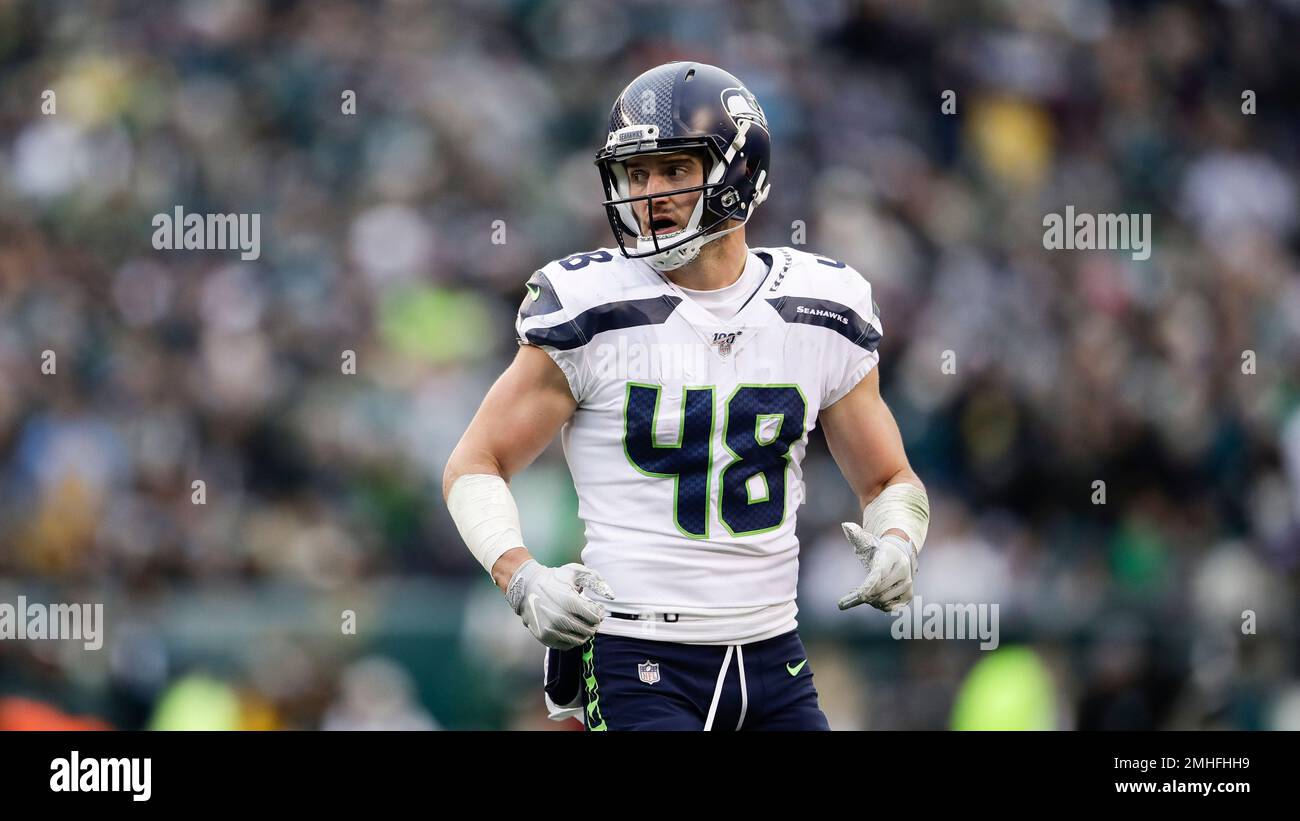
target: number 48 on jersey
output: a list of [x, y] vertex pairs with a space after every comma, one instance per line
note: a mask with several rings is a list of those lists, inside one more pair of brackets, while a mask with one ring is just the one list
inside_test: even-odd
[[[755, 535], [773, 530], [783, 523], [786, 505], [786, 479], [792, 445], [803, 438], [807, 401], [797, 385], [741, 385], [737, 386], [721, 407], [722, 445], [732, 458], [715, 479], [720, 483], [718, 519], [732, 536]], [[664, 513], [672, 516], [679, 531], [693, 539], [709, 538], [709, 508], [714, 471], [715, 390], [713, 386], [685, 388], [676, 443], [658, 443], [654, 432], [662, 386], [629, 382], [624, 410], [624, 450], [631, 465], [647, 476], [674, 480], [674, 509]]]

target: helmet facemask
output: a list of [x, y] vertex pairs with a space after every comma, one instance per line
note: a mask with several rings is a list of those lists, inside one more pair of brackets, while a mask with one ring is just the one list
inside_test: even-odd
[[[611, 226], [623, 254], [630, 258], [645, 258], [650, 265], [660, 271], [674, 270], [695, 260], [704, 245], [742, 227], [754, 209], [744, 212], [744, 204], [727, 172], [733, 167], [736, 152], [743, 143], [747, 128], [743, 128], [724, 156], [719, 156], [716, 147], [708, 140], [675, 141], [671, 146], [637, 133], [635, 142], [625, 139], [627, 146], [598, 161], [607, 199], [604, 203]], [[632, 197], [626, 161], [636, 155], [676, 153], [692, 149], [701, 150], [705, 156], [705, 182], [700, 185]], [[655, 234], [651, 220], [656, 200], [675, 197], [697, 191], [701, 192], [686, 225], [668, 234]], [[649, 234], [643, 234], [633, 204], [645, 202]], [[717, 229], [733, 218], [740, 219], [741, 223], [730, 228]], [[612, 148], [621, 135], [611, 133], [609, 143]], [[627, 242], [635, 237], [634, 250]]]

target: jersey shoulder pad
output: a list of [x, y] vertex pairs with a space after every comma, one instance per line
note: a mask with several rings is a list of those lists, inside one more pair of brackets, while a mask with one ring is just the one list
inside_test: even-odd
[[786, 292], [803, 296], [829, 299], [854, 307], [865, 298], [870, 299], [871, 287], [869, 281], [855, 269], [844, 262], [822, 255], [797, 249], [783, 248], [778, 250], [787, 252], [791, 257], [790, 274], [787, 278]]
[[579, 348], [607, 326], [617, 327], [623, 314], [638, 307], [637, 299], [644, 299], [647, 304], [638, 306], [655, 314], [666, 304], [655, 296], [655, 282], [616, 249], [604, 248], [570, 255], [550, 262], [534, 272], [525, 285], [526, 292], [520, 306], [517, 323], [519, 341], [564, 349]]
[[525, 293], [518, 312], [521, 319], [546, 316], [560, 311], [571, 316], [574, 310], [581, 310], [580, 305], [584, 275], [572, 275], [593, 265], [613, 262], [614, 258], [607, 248], [594, 251], [575, 254], [546, 263], [529, 277], [525, 285]]
[[628, 298], [628, 292], [650, 282], [634, 261], [626, 258], [615, 248], [603, 248], [590, 251], [577, 253], [549, 262], [538, 271], [550, 283], [563, 306], [572, 316], [599, 305]]
[[[859, 346], [874, 350], [883, 333], [878, 308], [872, 296], [871, 284], [857, 270], [839, 260], [793, 248], [755, 249], [773, 256], [778, 278], [769, 289], [766, 299], [782, 318], [788, 322], [823, 326], [837, 332]], [[780, 270], [784, 260], [788, 260], [786, 270]]]

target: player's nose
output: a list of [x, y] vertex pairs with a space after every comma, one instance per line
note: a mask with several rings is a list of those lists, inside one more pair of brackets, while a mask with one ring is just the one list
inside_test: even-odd
[[648, 193], [661, 195], [655, 199], [649, 201], [652, 219], [664, 218], [671, 219], [676, 209], [675, 198], [662, 195], [668, 192], [674, 191], [677, 187], [666, 176], [657, 178], [654, 186]]
[[668, 175], [657, 171], [650, 173], [647, 183], [647, 193], [659, 193], [674, 190], [675, 186], [669, 179]]
[[646, 194], [653, 194], [658, 193], [666, 189], [664, 185], [664, 177], [657, 173], [650, 173], [647, 178], [645, 189]]

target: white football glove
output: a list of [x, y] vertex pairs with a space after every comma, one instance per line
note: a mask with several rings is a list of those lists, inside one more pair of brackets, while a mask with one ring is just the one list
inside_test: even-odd
[[603, 606], [582, 596], [580, 592], [586, 588], [606, 598], [614, 598], [614, 593], [598, 573], [578, 563], [570, 563], [557, 568], [546, 567], [530, 559], [517, 569], [507, 587], [506, 597], [511, 606], [532, 634], [545, 646], [563, 650], [578, 646], [592, 637], [607, 612]]
[[845, 534], [866, 571], [866, 577], [861, 585], [838, 601], [839, 610], [845, 610], [863, 603], [891, 613], [909, 603], [913, 596], [913, 579], [919, 568], [917, 553], [908, 539], [893, 534], [877, 538], [855, 523], [845, 522], [842, 526]]

